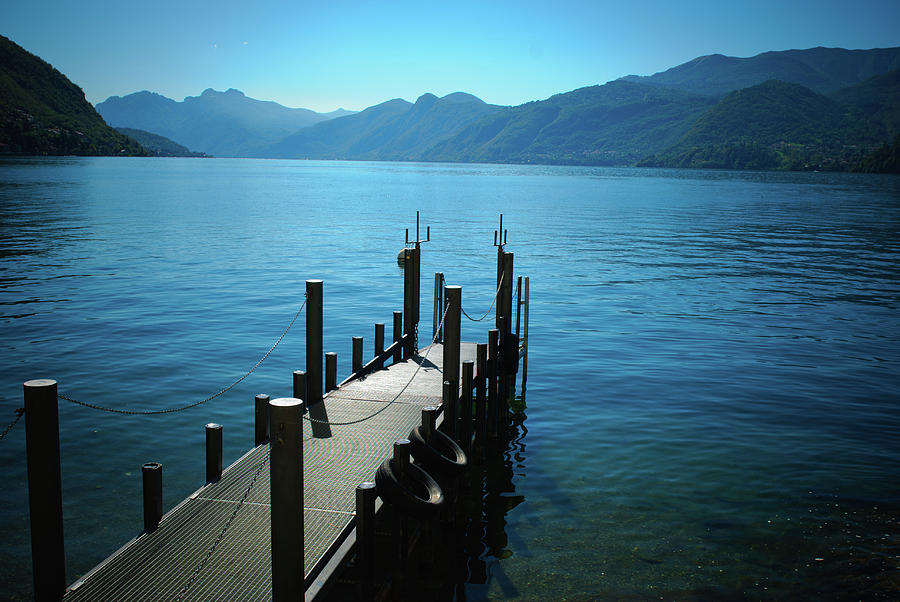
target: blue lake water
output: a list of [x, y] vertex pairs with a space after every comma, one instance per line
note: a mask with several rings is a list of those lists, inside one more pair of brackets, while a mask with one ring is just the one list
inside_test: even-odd
[[[517, 273], [531, 276], [531, 334], [525, 409], [515, 417], [516, 435], [506, 454], [509, 488], [488, 495], [505, 510], [484, 519], [484, 536], [474, 548], [462, 589], [468, 599], [892, 599], [900, 582], [900, 178], [846, 174], [798, 174], [517, 166], [233, 160], [19, 158], [0, 159], [0, 429], [13, 420], [26, 379], [54, 378], [63, 394], [109, 407], [148, 409], [181, 405], [213, 394], [248, 371], [279, 336], [302, 302], [306, 278], [324, 279], [325, 350], [338, 352], [340, 376], [350, 372], [351, 335], [363, 335], [370, 351], [374, 322], [391, 323], [391, 311], [402, 308], [402, 274], [395, 259], [418, 209], [433, 241], [422, 246], [422, 334], [431, 335], [431, 281], [436, 270], [463, 287], [463, 306], [473, 317], [487, 310], [495, 290], [494, 229], [502, 212]], [[226, 465], [251, 446], [253, 395], [289, 396], [292, 371], [305, 367], [302, 319], [248, 379], [214, 401], [182, 413], [154, 417], [110, 415], [60, 401], [63, 494], [68, 577], [72, 582], [141, 530], [141, 463], [164, 463], [164, 508], [169, 509], [203, 483], [205, 423], [224, 424]], [[23, 420], [0, 443], [0, 588], [9, 599], [30, 598], [31, 578]], [[484, 341], [489, 325], [463, 321], [463, 340]]]

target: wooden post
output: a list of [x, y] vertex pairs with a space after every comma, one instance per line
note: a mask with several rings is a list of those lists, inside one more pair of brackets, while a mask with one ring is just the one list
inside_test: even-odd
[[325, 391], [328, 392], [337, 388], [337, 354], [333, 352], [327, 352], [325, 355]]
[[449, 380], [444, 380], [442, 386], [442, 402], [443, 416], [444, 420], [442, 424], [443, 429], [446, 434], [455, 440], [457, 437], [457, 428], [458, 424], [457, 415], [457, 396], [454, 385]]
[[499, 431], [499, 418], [500, 416], [497, 391], [498, 376], [499, 368], [498, 364], [499, 338], [499, 329], [491, 329], [488, 334], [488, 362], [487, 367], [488, 383], [487, 387], [488, 393], [488, 429], [490, 438], [497, 438]]
[[[501, 332], [509, 333], [512, 319], [512, 298], [513, 266], [513, 253], [509, 252], [504, 252], [502, 257], [503, 265], [502, 270], [504, 277], [500, 290], [499, 298], [497, 301], [498, 305], [502, 302], [502, 313], [500, 317], [506, 319], [506, 330], [501, 330]], [[496, 327], [500, 328], [499, 319]]]
[[357, 566], [359, 571], [360, 593], [360, 600], [369, 600], [373, 598], [374, 591], [375, 565], [375, 512], [376, 484], [372, 482], [363, 482], [356, 487], [356, 524], [357, 546]]
[[486, 374], [487, 366], [487, 344], [483, 343], [478, 343], [476, 347], [476, 373], [475, 377], [476, 389], [476, 412], [475, 423], [476, 435], [475, 440], [478, 447], [483, 449], [486, 443], [487, 428], [486, 405], [486, 389], [485, 385], [487, 376]]
[[427, 443], [431, 440], [435, 427], [438, 408], [434, 406], [428, 406], [421, 409], [421, 433], [423, 438]]
[[24, 382], [24, 402], [26, 422], [26, 449], [34, 588], [35, 600], [60, 600], [66, 589], [65, 559], [63, 529], [57, 384], [55, 380], [40, 379]]
[[322, 401], [323, 395], [322, 389], [323, 377], [323, 280], [307, 280], [306, 337], [306, 361], [307, 389], [304, 395], [297, 397], [304, 400], [307, 408]]
[[291, 398], [280, 398], [270, 401], [270, 431], [271, 435], [270, 468], [272, 587], [273, 600], [277, 602], [301, 600], [304, 595], [304, 527], [303, 504], [303, 459], [302, 426], [303, 400]]
[[442, 342], [442, 332], [441, 317], [443, 313], [444, 304], [443, 299], [443, 272], [435, 272], [434, 295], [433, 322], [433, 339], [437, 342]]
[[221, 477], [223, 468], [223, 426], [215, 423], [208, 423], [205, 428], [206, 438], [206, 479], [207, 483], [218, 481]]
[[[402, 335], [403, 319], [403, 315], [401, 311], [393, 311], [393, 342], [399, 341]], [[393, 363], [398, 363], [401, 359], [401, 351], [398, 347], [393, 354]]]
[[150, 462], [142, 465], [143, 502], [144, 518], [144, 530], [148, 533], [156, 529], [160, 521], [163, 514], [162, 483], [162, 464], [155, 462]]
[[[385, 323], [375, 323], [374, 346], [374, 356], [376, 357], [380, 355], [384, 352], [384, 339]], [[383, 368], [383, 362], [379, 362], [378, 368]]]
[[352, 337], [352, 372], [355, 373], [359, 372], [363, 366], [363, 337]]
[[270, 400], [268, 395], [262, 394], [257, 394], [254, 400], [255, 406], [255, 445], [260, 445], [269, 439], [268, 429], [268, 404]]
[[420, 249], [418, 244], [413, 248], [405, 249], [404, 274], [404, 334], [409, 335], [407, 342], [404, 346], [404, 359], [412, 358], [415, 353], [417, 344], [416, 337], [416, 328], [419, 318], [419, 265]]
[[445, 339], [443, 348], [444, 366], [444, 379], [451, 381], [458, 390], [460, 379], [460, 340], [462, 287], [448, 284], [445, 288], [448, 307], [444, 330]]
[[294, 398], [304, 400], [304, 396], [307, 395], [309, 384], [306, 371], [297, 370], [292, 373], [293, 378], [292, 385], [292, 394]]
[[472, 409], [473, 401], [472, 394], [474, 375], [474, 362], [471, 360], [467, 360], [462, 363], [462, 393], [460, 401], [460, 421], [461, 425], [460, 432], [460, 436], [463, 450], [468, 454], [471, 452], [472, 432]]

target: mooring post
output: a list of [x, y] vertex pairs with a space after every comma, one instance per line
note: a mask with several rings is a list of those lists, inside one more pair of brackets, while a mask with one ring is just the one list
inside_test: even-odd
[[472, 432], [472, 411], [473, 399], [472, 394], [474, 375], [474, 363], [471, 359], [462, 362], [462, 394], [460, 402], [461, 409], [460, 416], [461, 427], [460, 434], [463, 449], [467, 454], [471, 454]]
[[511, 334], [509, 330], [509, 321], [506, 317], [502, 317], [499, 335], [498, 372], [498, 404], [501, 428], [505, 428], [508, 423], [509, 411], [510, 382], [513, 374], [511, 367], [513, 362], [518, 363], [518, 349], [513, 350], [511, 344]]
[[443, 416], [444, 420], [442, 424], [443, 429], [446, 434], [455, 440], [457, 439], [457, 428], [458, 424], [457, 415], [457, 397], [453, 383], [446, 379], [442, 384], [442, 400]]
[[48, 379], [27, 380], [24, 384], [24, 401], [26, 424], [26, 450], [34, 587], [35, 600], [59, 600], [65, 592], [66, 585], [61, 486], [59, 427], [57, 391], [57, 381]]
[[304, 399], [304, 395], [307, 393], [309, 385], [309, 381], [307, 373], [305, 371], [297, 370], [292, 373], [292, 394], [295, 399]]
[[325, 391], [328, 392], [337, 388], [337, 354], [334, 352], [327, 352], [325, 355]]
[[307, 407], [314, 405], [322, 401], [323, 397], [322, 385], [323, 381], [323, 281], [318, 279], [306, 280], [307, 297], [306, 320], [306, 357], [307, 391], [298, 398], [303, 399]]
[[404, 334], [409, 335], [404, 348], [404, 359], [409, 359], [415, 354], [417, 342], [416, 337], [416, 328], [419, 317], [419, 265], [420, 249], [418, 243], [416, 247], [405, 249], [404, 274]]
[[[506, 318], [506, 323], [505, 330], [501, 329], [501, 332], [509, 333], [511, 324], [512, 316], [511, 310], [512, 306], [513, 258], [513, 253], [509, 252], [503, 252], [502, 257], [503, 265], [502, 269], [504, 276], [503, 281], [500, 287], [500, 297], [497, 302], [499, 306], [502, 300], [502, 312], [499, 318]], [[501, 328], [498, 319], [497, 328]]]
[[[375, 323], [374, 344], [374, 357], [378, 357], [383, 353], [385, 348], [384, 346], [385, 324], [383, 323]], [[383, 362], [379, 362], [378, 367], [379, 369], [383, 367]]]
[[428, 406], [421, 409], [421, 435], [426, 442], [430, 442], [435, 428], [438, 408], [434, 406]]
[[[393, 342], [396, 342], [400, 340], [402, 335], [403, 321], [403, 313], [400, 311], [393, 311]], [[399, 346], [394, 350], [393, 363], [398, 363], [401, 359], [401, 350]]]
[[443, 349], [443, 357], [444, 379], [452, 382], [458, 389], [460, 381], [460, 342], [462, 287], [457, 285], [449, 285], [445, 287], [447, 303], [448, 305], [444, 331], [445, 337]]
[[206, 442], [206, 479], [207, 483], [218, 481], [221, 477], [223, 468], [223, 429], [222, 425], [214, 423], [208, 423], [205, 428]]
[[143, 503], [144, 525], [144, 530], [149, 533], [156, 529], [161, 519], [163, 512], [162, 483], [162, 464], [155, 462], [149, 462], [142, 465]]
[[265, 394], [257, 394], [254, 399], [255, 421], [255, 445], [257, 446], [267, 441], [269, 437], [268, 430], [268, 410], [269, 396]]
[[[395, 530], [397, 538], [400, 574], [404, 572], [408, 555], [408, 518], [406, 514], [400, 511], [395, 508], [394, 516], [395, 518]], [[410, 461], [410, 452], [411, 442], [407, 439], [398, 439], [393, 446], [393, 460], [397, 478], [401, 483], [405, 481]]]
[[499, 351], [499, 337], [500, 331], [497, 329], [491, 329], [488, 333], [488, 358], [487, 369], [488, 383], [487, 387], [488, 393], [488, 429], [490, 438], [498, 438], [500, 416], [498, 398], [498, 381], [499, 363], [498, 359]]
[[442, 342], [442, 331], [441, 317], [443, 314], [444, 305], [443, 300], [443, 272], [435, 272], [434, 295], [433, 320], [433, 338], [435, 342]]
[[372, 482], [363, 482], [356, 487], [356, 524], [357, 546], [357, 566], [359, 571], [360, 595], [360, 600], [369, 600], [373, 598], [374, 590], [375, 566], [375, 516], [376, 484]]
[[362, 370], [363, 364], [363, 337], [354, 336], [352, 339], [352, 372], [356, 373]]
[[294, 398], [278, 398], [270, 402], [270, 502], [272, 561], [272, 595], [275, 602], [300, 600], [304, 595], [304, 538], [302, 414], [304, 410], [304, 401]]
[[[483, 450], [486, 440], [487, 429], [486, 406], [486, 392], [485, 385], [486, 381], [487, 357], [487, 344], [479, 342], [476, 346], [476, 364], [475, 387], [476, 391], [475, 400], [475, 426], [476, 434], [475, 439], [477, 447]], [[477, 456], [481, 459], [481, 452]]]

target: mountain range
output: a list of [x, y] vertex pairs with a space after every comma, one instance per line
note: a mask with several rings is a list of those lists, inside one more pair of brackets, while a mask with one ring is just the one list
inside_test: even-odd
[[512, 107], [492, 105], [461, 91], [441, 97], [425, 93], [414, 102], [396, 98], [355, 113], [342, 110], [324, 114], [254, 99], [233, 88], [221, 93], [211, 89], [178, 102], [147, 91], [111, 98], [91, 108], [80, 89], [45, 62], [2, 37], [0, 51], [0, 152], [47, 154], [134, 154], [371, 160], [432, 161], [780, 169], [881, 169], [896, 163], [896, 138], [900, 131], [900, 48], [857, 50], [826, 48], [769, 52], [747, 58], [707, 55], [650, 76], [631, 76]]
[[[112, 125], [138, 128], [164, 135], [194, 150], [221, 156], [324, 159], [476, 162], [798, 169], [848, 169], [873, 150], [900, 134], [900, 48], [861, 50], [814, 48], [765, 53], [747, 58], [708, 55], [650, 76], [628, 76], [600, 85], [586, 87], [514, 107], [492, 105], [462, 91], [439, 98], [426, 93], [413, 103], [396, 98], [353, 114], [319, 114], [249, 99], [237, 90], [209, 91], [180, 103], [146, 92], [111, 98], [96, 108]], [[261, 116], [291, 112], [299, 118], [292, 123]]]

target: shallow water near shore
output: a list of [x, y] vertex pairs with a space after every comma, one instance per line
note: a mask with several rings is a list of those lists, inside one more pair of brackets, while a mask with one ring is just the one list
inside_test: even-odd
[[[481, 544], [470, 546], [469, 572], [455, 591], [467, 599], [893, 599], [900, 583], [900, 369], [900, 178], [846, 174], [796, 174], [523, 166], [177, 159], [0, 159], [0, 429], [13, 420], [26, 379], [54, 378], [65, 395], [106, 406], [134, 409], [172, 407], [204, 398], [233, 382], [253, 366], [284, 330], [302, 302], [306, 279], [324, 279], [325, 350], [338, 352], [339, 376], [350, 373], [351, 336], [364, 336], [370, 354], [374, 322], [391, 323], [391, 311], [402, 308], [402, 273], [395, 260], [418, 210], [433, 239], [423, 246], [421, 342], [431, 336], [431, 289], [435, 270], [463, 288], [463, 307], [474, 317], [487, 310], [495, 290], [494, 231], [502, 212], [517, 273], [531, 277], [531, 328], [528, 379], [498, 488], [485, 494]], [[60, 401], [63, 492], [68, 579], [70, 583], [140, 532], [142, 524], [140, 464], [163, 462], [166, 511], [203, 484], [205, 423], [223, 423], [226, 465], [252, 445], [253, 395], [289, 396], [292, 370], [305, 368], [303, 320], [299, 321], [257, 371], [223, 396], [194, 409], [163, 416], [114, 416]], [[0, 443], [0, 588], [7, 599], [30, 599], [31, 578], [23, 420]], [[490, 324], [463, 321], [463, 340], [485, 342]]]

